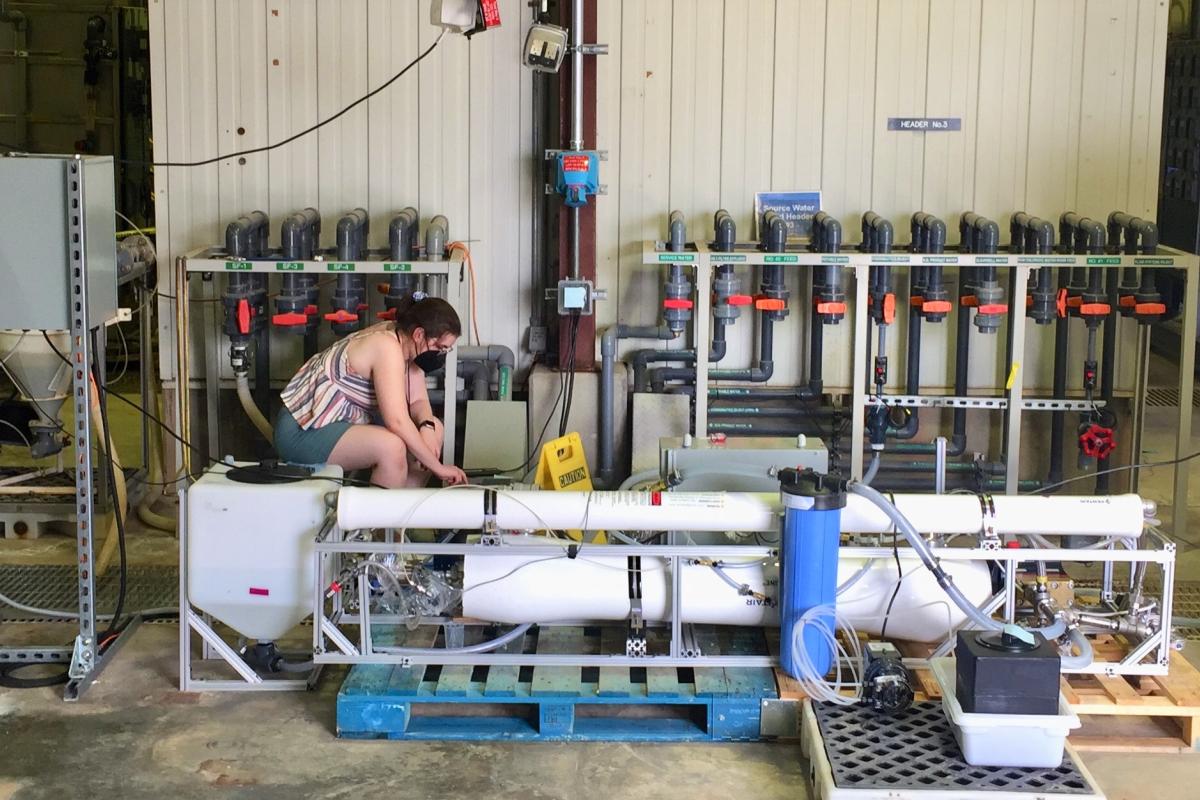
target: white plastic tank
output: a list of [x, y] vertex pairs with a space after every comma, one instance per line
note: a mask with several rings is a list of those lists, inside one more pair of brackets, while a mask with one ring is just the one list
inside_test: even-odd
[[314, 586], [314, 540], [329, 510], [324, 497], [339, 488], [343, 470], [336, 466], [324, 466], [309, 479], [281, 484], [257, 484], [236, 482], [227, 477], [228, 467], [221, 464], [210, 469], [188, 490], [188, 591], [191, 604], [248, 637], [269, 642], [282, 636], [312, 613]]
[[71, 350], [68, 332], [61, 330], [34, 330], [0, 329], [0, 362], [17, 384], [20, 398], [30, 403], [43, 424], [56, 427], [59, 422], [59, 411], [69, 392], [71, 383], [71, 369], [53, 349], [65, 354]]

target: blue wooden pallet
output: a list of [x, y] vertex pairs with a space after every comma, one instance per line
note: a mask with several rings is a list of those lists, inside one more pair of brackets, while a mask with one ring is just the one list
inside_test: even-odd
[[[732, 741], [760, 739], [761, 700], [778, 697], [773, 669], [765, 668], [733, 668], [605, 667], [427, 666], [357, 665], [350, 671], [337, 697], [337, 736], [353, 739], [583, 741]], [[623, 649], [624, 633], [618, 629], [559, 627], [538, 630], [534, 653], [615, 652], [618, 642]], [[706, 653], [723, 644], [727, 651], [746, 650], [745, 636], [718, 635], [711, 629], [701, 634]]]

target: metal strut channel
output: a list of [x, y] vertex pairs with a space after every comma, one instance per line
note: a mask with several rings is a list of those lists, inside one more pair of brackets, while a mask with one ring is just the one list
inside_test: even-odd
[[631, 657], [646, 657], [648, 653], [642, 605], [642, 573], [641, 556], [632, 555], [627, 557], [628, 571], [628, 592], [630, 601], [629, 630], [626, 641], [626, 656]]

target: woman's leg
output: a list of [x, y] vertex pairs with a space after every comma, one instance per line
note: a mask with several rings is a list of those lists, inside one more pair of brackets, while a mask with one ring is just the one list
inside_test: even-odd
[[339, 465], [346, 470], [373, 468], [371, 482], [389, 488], [400, 488], [408, 485], [409, 475], [407, 448], [402, 440], [383, 426], [368, 424], [357, 424], [349, 427], [339, 439], [330, 454], [328, 463]]

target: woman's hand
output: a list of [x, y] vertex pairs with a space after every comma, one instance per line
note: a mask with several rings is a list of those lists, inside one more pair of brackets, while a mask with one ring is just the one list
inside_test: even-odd
[[463, 470], [455, 466], [442, 464], [439, 468], [434, 470], [435, 476], [446, 484], [451, 486], [464, 484], [468, 482], [467, 476]]

